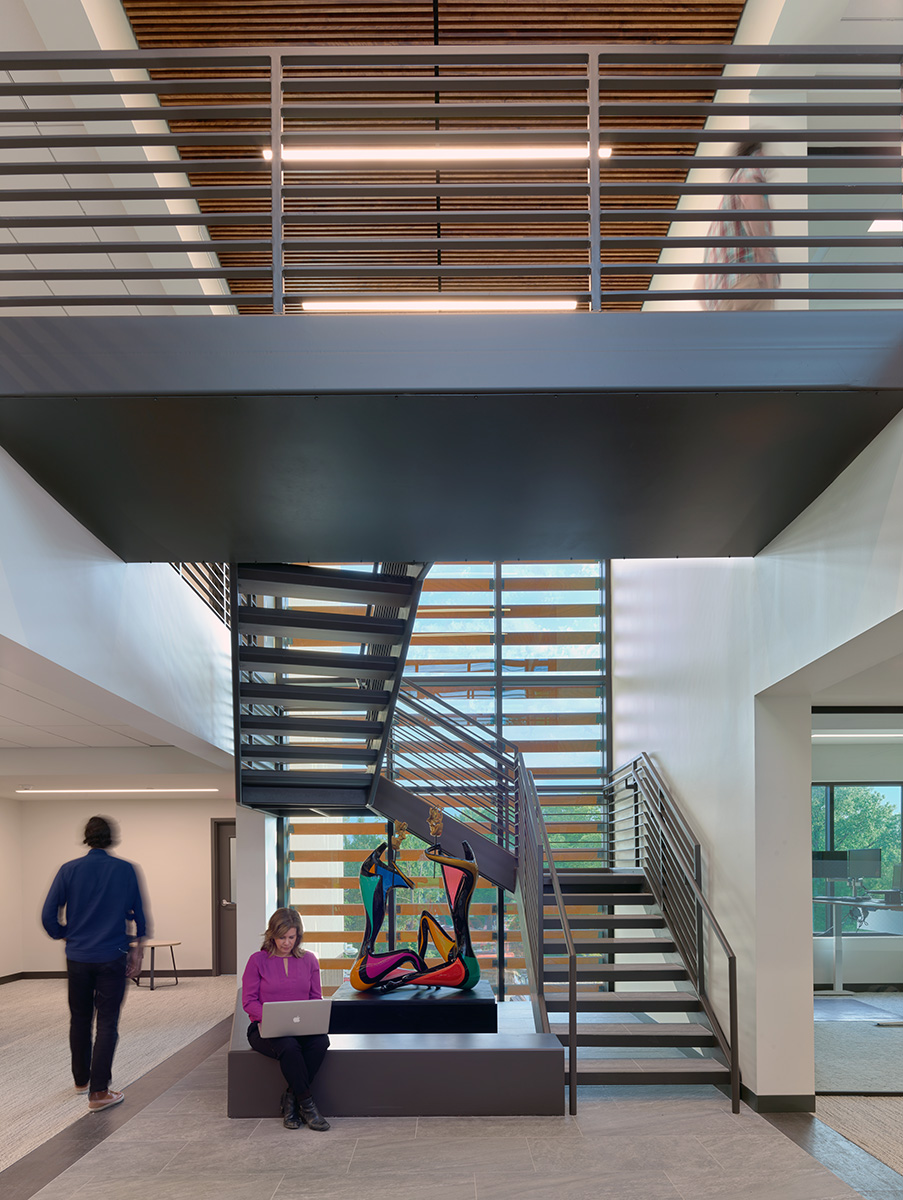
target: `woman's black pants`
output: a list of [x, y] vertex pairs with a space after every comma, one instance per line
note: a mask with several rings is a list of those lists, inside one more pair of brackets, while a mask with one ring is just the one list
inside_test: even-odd
[[256, 1021], [249, 1025], [247, 1036], [249, 1043], [254, 1050], [278, 1061], [283, 1075], [288, 1085], [300, 1100], [307, 1099], [311, 1093], [311, 1084], [324, 1060], [329, 1044], [328, 1034], [291, 1037], [261, 1038]]

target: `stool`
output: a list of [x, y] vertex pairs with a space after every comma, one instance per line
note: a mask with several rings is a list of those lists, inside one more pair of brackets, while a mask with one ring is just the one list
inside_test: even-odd
[[[180, 941], [149, 940], [144, 942], [144, 949], [150, 949], [151, 955], [149, 977], [149, 990], [155, 990], [155, 949], [161, 947], [168, 947], [171, 953], [174, 978], [173, 983], [161, 984], [157, 986], [175, 986], [179, 983], [174, 953], [174, 945], [181, 945]], [[140, 986], [140, 976], [135, 978], [136, 986]]]

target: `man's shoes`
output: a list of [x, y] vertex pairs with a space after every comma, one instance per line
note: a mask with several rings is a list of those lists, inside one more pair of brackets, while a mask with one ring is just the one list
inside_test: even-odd
[[303, 1122], [299, 1110], [298, 1101], [297, 1097], [290, 1087], [283, 1094], [281, 1098], [281, 1105], [283, 1117], [283, 1124], [287, 1129], [296, 1130], [300, 1128]]
[[103, 1092], [90, 1093], [88, 1104], [89, 1111], [96, 1112], [120, 1104], [124, 1099], [124, 1093], [107, 1090]]
[[76, 1095], [84, 1095], [88, 1093], [90, 1086], [89, 1084], [82, 1085], [74, 1084], [74, 1091]]
[[325, 1131], [330, 1129], [330, 1123], [321, 1115], [312, 1096], [300, 1101], [300, 1115], [302, 1120], [312, 1131]]

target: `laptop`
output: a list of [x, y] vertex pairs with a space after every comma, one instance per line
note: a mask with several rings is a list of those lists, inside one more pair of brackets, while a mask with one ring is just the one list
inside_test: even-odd
[[332, 999], [315, 999], [313, 1000], [269, 1002], [263, 1004], [259, 1032], [261, 1037], [268, 1038], [288, 1036], [303, 1036], [328, 1033], [332, 1003]]

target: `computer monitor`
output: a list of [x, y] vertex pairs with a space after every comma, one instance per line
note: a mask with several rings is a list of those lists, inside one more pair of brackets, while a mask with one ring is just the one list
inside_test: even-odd
[[903, 863], [897, 863], [893, 865], [892, 874], [892, 890], [903, 890]]
[[813, 878], [830, 880], [880, 878], [881, 874], [881, 849], [877, 847], [851, 850], [812, 851], [812, 868]]
[[830, 880], [839, 879], [846, 879], [850, 878], [849, 857], [847, 851], [812, 851], [812, 872], [813, 878]]
[[862, 879], [870, 878], [879, 879], [882, 873], [881, 864], [881, 850], [879, 847], [849, 850], [849, 878]]

